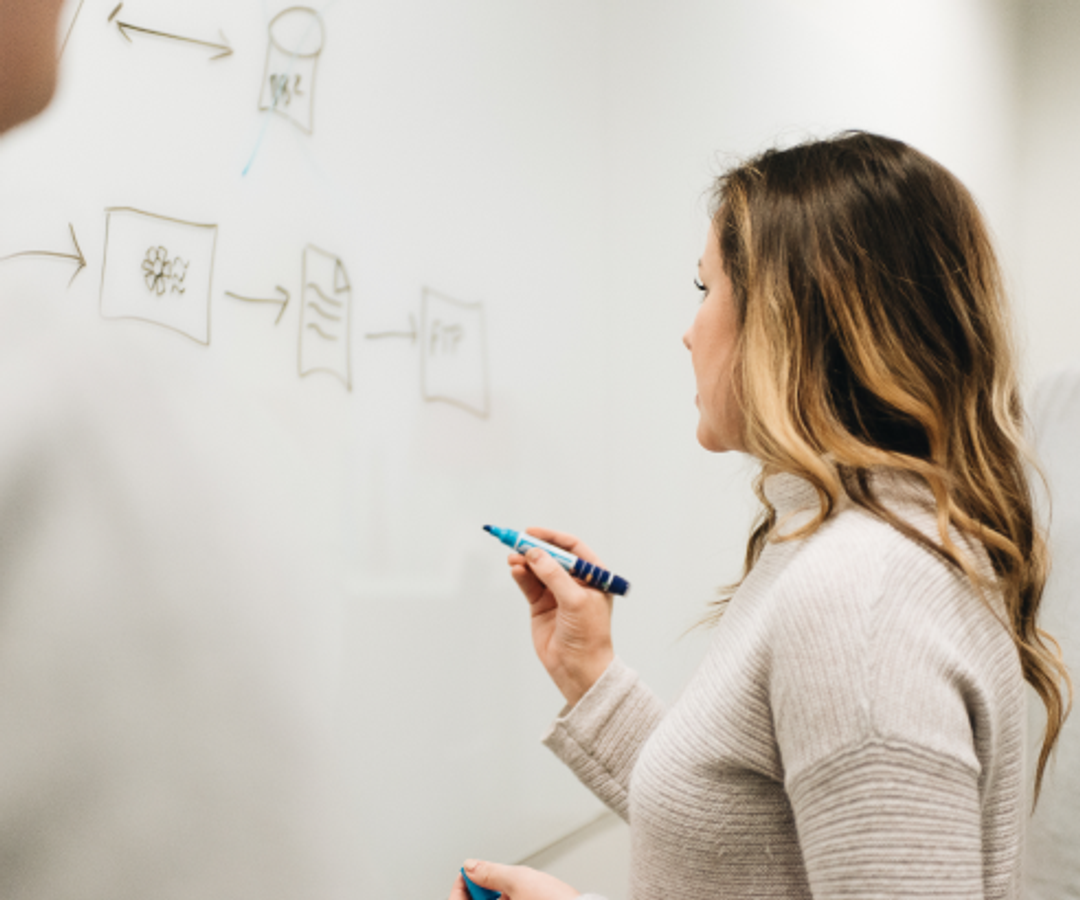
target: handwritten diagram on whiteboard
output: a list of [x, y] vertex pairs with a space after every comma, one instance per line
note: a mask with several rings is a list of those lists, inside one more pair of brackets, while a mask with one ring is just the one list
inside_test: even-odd
[[271, 22], [269, 28], [269, 41], [259, 104], [259, 110], [273, 111], [290, 120], [308, 135], [314, 131], [314, 94], [316, 70], [325, 40], [325, 32], [321, 17], [315, 10], [305, 7], [293, 7], [278, 14]]
[[421, 377], [424, 400], [448, 402], [484, 419], [489, 414], [484, 313], [482, 304], [460, 302], [425, 287], [422, 298], [421, 323]]
[[320, 370], [335, 375], [351, 390], [350, 326], [352, 302], [352, 289], [343, 262], [334, 255], [309, 245], [304, 251], [303, 266], [303, 283], [299, 349], [299, 369], [301, 377]]
[[[204, 222], [188, 221], [141, 209], [119, 206], [107, 208], [99, 306], [102, 318], [137, 320], [156, 324], [204, 345], [210, 344], [215, 258], [219, 227], [215, 213], [209, 211]], [[297, 327], [296, 366], [301, 379], [318, 372], [334, 377], [348, 392], [353, 390], [352, 332], [357, 320], [354, 291], [347, 267], [347, 248], [331, 252], [309, 243], [298, 255], [300, 280], [252, 290], [223, 292], [228, 300], [274, 308], [273, 326]], [[458, 300], [430, 288], [421, 288], [420, 307], [407, 312], [408, 328], [362, 333], [364, 339], [398, 339], [418, 355], [419, 395], [424, 402], [448, 404], [484, 420], [490, 415], [484, 305]], [[305, 6], [289, 6], [272, 17], [257, 51], [262, 70], [258, 108], [284, 118], [307, 135], [314, 133], [317, 74], [328, 36], [322, 11]], [[220, 41], [206, 39], [214, 25], [194, 22], [173, 33], [168, 23], [143, 22], [140, 9], [134, 11], [140, 24], [131, 21], [129, 0], [111, 0], [106, 24], [130, 47], [144, 43], [190, 48], [194, 60], [208, 50], [211, 63], [234, 56], [234, 50], [219, 27]], [[15, 248], [0, 257], [0, 263], [37, 257], [74, 262], [73, 280], [86, 264], [71, 225], [73, 253]], [[88, 39], [86, 0], [72, 0], [73, 12], [65, 26], [64, 46], [78, 26]]]
[[130, 318], [148, 321], [179, 332], [203, 344], [210, 343], [210, 309], [217, 226], [187, 222], [127, 208], [106, 209], [106, 233], [100, 304], [101, 315], [106, 318]]

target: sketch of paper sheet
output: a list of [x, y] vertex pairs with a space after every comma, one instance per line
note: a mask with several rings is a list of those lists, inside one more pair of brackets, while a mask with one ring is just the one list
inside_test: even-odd
[[299, 370], [302, 377], [319, 370], [336, 375], [351, 391], [350, 328], [352, 297], [352, 289], [343, 263], [335, 256], [310, 245], [304, 250], [303, 273], [303, 301], [301, 313], [299, 347]]
[[141, 319], [175, 330], [203, 344], [210, 342], [209, 319], [217, 226], [192, 223], [127, 208], [107, 208], [105, 253], [99, 311], [103, 317]]
[[424, 400], [451, 403], [481, 418], [487, 418], [489, 410], [485, 329], [483, 304], [477, 303], [464, 303], [425, 288], [422, 296], [421, 351], [422, 387]]

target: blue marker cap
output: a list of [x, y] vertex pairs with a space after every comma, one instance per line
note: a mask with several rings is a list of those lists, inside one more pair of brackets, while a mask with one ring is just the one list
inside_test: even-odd
[[473, 900], [497, 900], [503, 895], [499, 892], [482, 887], [474, 883], [465, 873], [464, 868], [461, 868], [461, 873], [465, 881], [468, 892]]

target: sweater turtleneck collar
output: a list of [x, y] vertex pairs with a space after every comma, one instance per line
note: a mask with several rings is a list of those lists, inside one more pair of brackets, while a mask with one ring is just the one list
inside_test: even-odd
[[782, 517], [800, 511], [807, 510], [816, 511], [820, 505], [818, 493], [810, 482], [801, 476], [785, 472], [769, 474], [763, 484], [764, 495], [777, 511], [778, 516]]
[[[916, 509], [933, 511], [935, 507], [933, 496], [925, 482], [916, 474], [878, 468], [873, 468], [870, 473], [871, 487], [879, 501], [897, 509]], [[816, 489], [805, 477], [786, 472], [769, 474], [763, 483], [764, 495], [775, 508], [780, 519], [798, 512], [808, 511], [817, 514], [821, 502]], [[851, 501], [842, 493], [838, 503], [839, 508]]]

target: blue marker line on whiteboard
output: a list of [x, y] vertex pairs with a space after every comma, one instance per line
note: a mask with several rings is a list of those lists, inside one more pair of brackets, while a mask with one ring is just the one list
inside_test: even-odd
[[624, 595], [629, 592], [630, 586], [626, 580], [600, 567], [585, 561], [561, 548], [540, 540], [524, 532], [485, 525], [484, 530], [488, 532], [516, 551], [523, 554], [533, 547], [543, 550], [551, 556], [573, 577], [591, 586], [610, 594]]
[[463, 867], [460, 872], [464, 878], [468, 892], [473, 900], [497, 900], [503, 895], [499, 892], [482, 887], [470, 880]]

